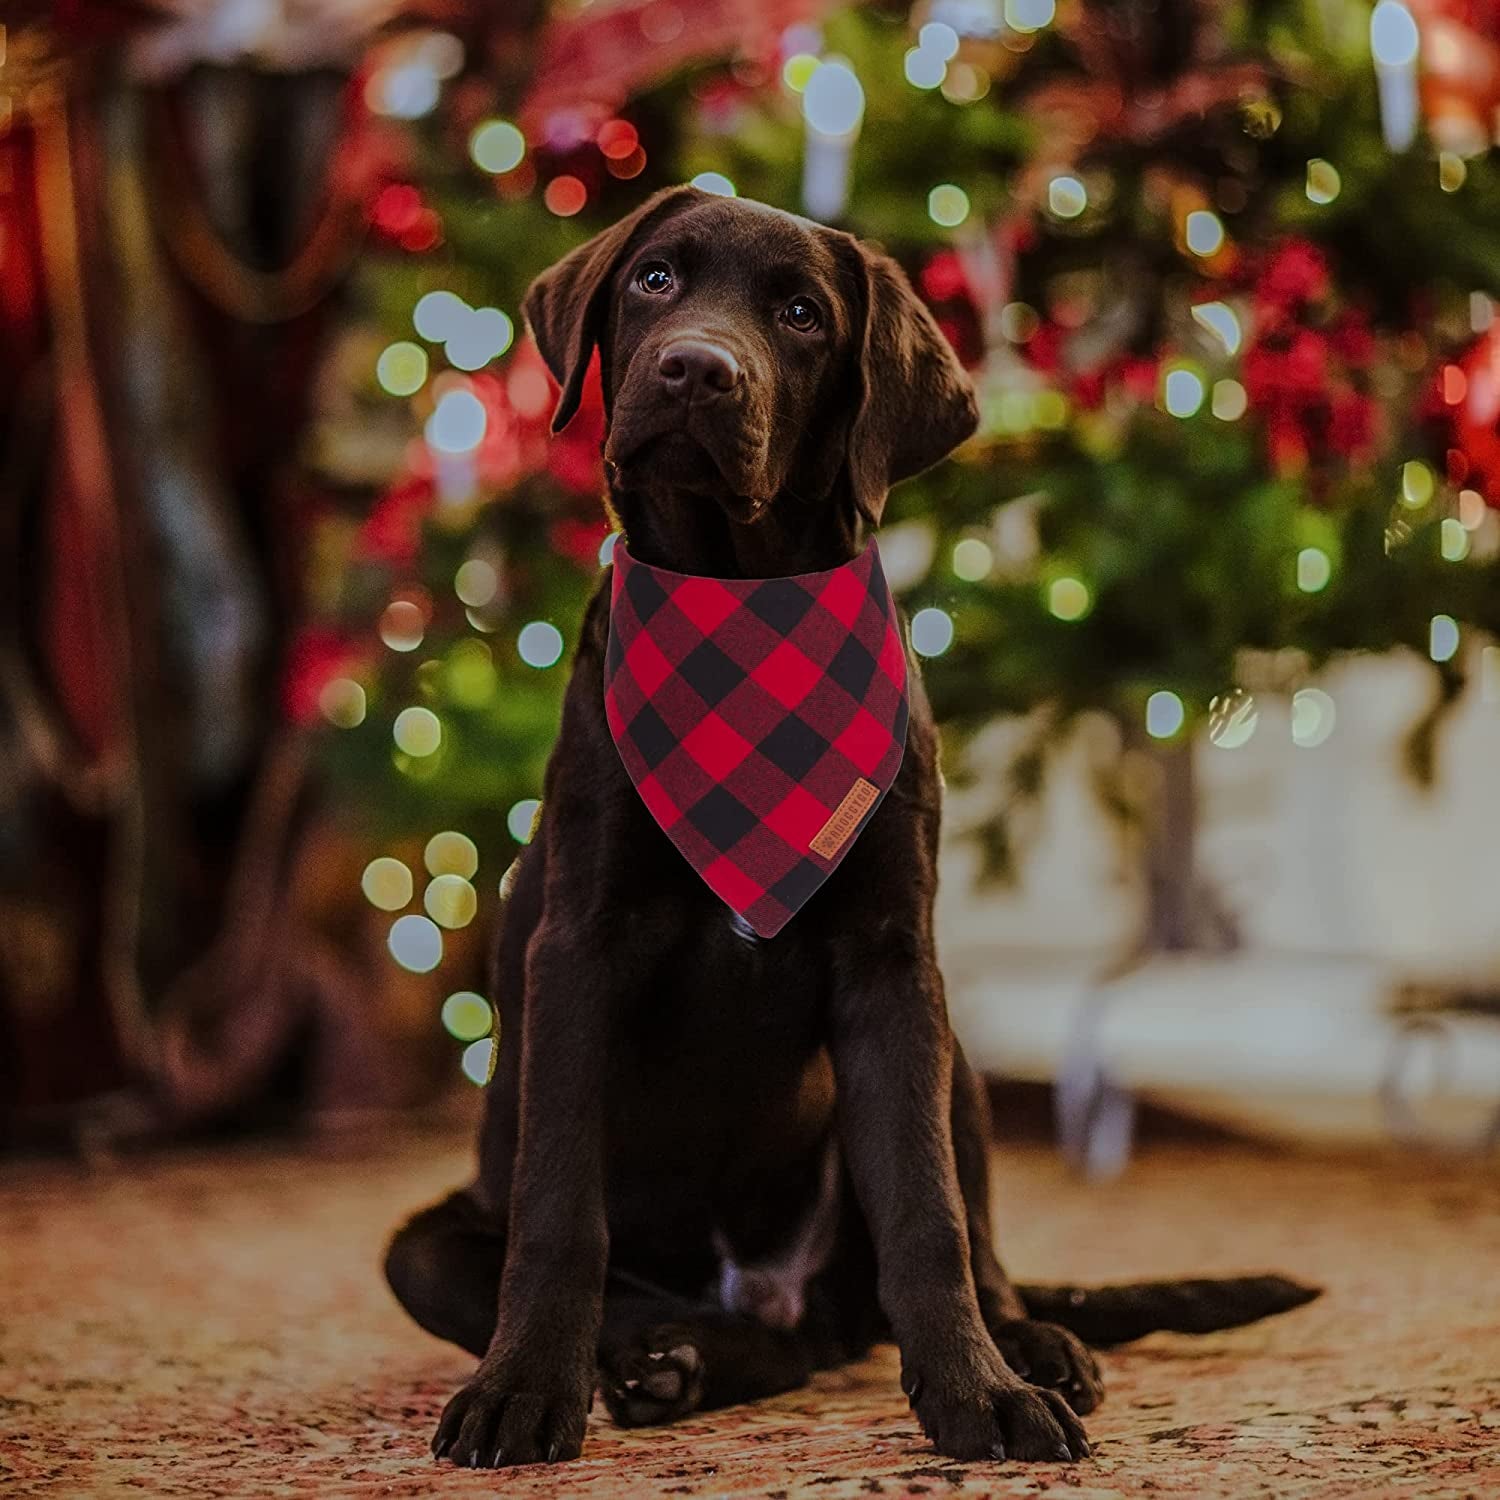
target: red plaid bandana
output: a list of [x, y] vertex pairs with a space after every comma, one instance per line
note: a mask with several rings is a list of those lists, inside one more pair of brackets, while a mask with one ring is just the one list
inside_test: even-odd
[[909, 709], [905, 651], [894, 605], [873, 540], [859, 557], [830, 571], [768, 580], [723, 580], [679, 574], [637, 562], [620, 543], [614, 550], [610, 630], [605, 671], [605, 714], [623, 763], [647, 808], [706, 883], [763, 938], [775, 935], [839, 864], [895, 779], [903, 756]]

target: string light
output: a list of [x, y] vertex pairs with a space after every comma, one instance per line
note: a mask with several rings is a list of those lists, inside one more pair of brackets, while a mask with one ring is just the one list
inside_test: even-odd
[[490, 119], [480, 123], [470, 135], [469, 148], [471, 158], [480, 169], [496, 176], [511, 171], [520, 164], [525, 155], [526, 145], [524, 135], [513, 123], [500, 119]]
[[955, 544], [952, 555], [952, 569], [956, 576], [966, 581], [973, 582], [982, 580], [991, 572], [994, 562], [993, 553], [988, 544], [977, 538], [969, 537], [961, 540]]
[[1460, 632], [1458, 624], [1452, 616], [1445, 614], [1437, 614], [1432, 617], [1429, 629], [1429, 655], [1432, 661], [1439, 663], [1451, 660], [1457, 653], [1460, 642]]
[[1217, 337], [1227, 354], [1234, 355], [1240, 350], [1242, 339], [1242, 330], [1236, 314], [1225, 302], [1213, 301], [1194, 305], [1191, 312], [1194, 320]]
[[393, 343], [383, 350], [377, 361], [376, 378], [382, 389], [393, 396], [406, 397], [414, 394], [425, 384], [428, 373], [428, 358], [426, 352], [417, 344], [405, 340]]
[[362, 684], [348, 677], [336, 677], [327, 682], [319, 693], [318, 706], [325, 719], [336, 727], [346, 729], [358, 727], [365, 720], [367, 713], [367, 696]]
[[1305, 688], [1296, 692], [1292, 699], [1291, 731], [1294, 744], [1300, 748], [1316, 748], [1325, 742], [1333, 732], [1336, 722], [1335, 702], [1326, 692], [1317, 688]]
[[930, 21], [923, 25], [918, 32], [918, 50], [935, 56], [945, 63], [953, 59], [959, 51], [960, 39], [956, 30], [946, 23]]
[[1451, 562], [1462, 562], [1469, 554], [1471, 547], [1471, 537], [1460, 518], [1447, 517], [1442, 520], [1440, 528], [1440, 551], [1444, 559]]
[[942, 655], [951, 646], [955, 633], [954, 621], [944, 610], [936, 607], [927, 607], [918, 611], [911, 620], [910, 635], [912, 648], [923, 657], [932, 658]]
[[1421, 509], [1429, 503], [1434, 493], [1435, 483], [1432, 471], [1422, 461], [1412, 460], [1403, 464], [1401, 482], [1401, 503], [1410, 509]]
[[460, 327], [462, 318], [469, 312], [468, 305], [453, 292], [446, 290], [434, 290], [423, 295], [413, 308], [413, 323], [418, 334], [429, 342], [443, 342]]
[[457, 831], [447, 830], [433, 835], [426, 844], [424, 851], [424, 866], [431, 877], [436, 878], [446, 874], [456, 875], [466, 880], [472, 880], [477, 872], [479, 860], [478, 849], [472, 839]]
[[517, 650], [523, 662], [539, 670], [551, 667], [561, 658], [564, 647], [564, 640], [557, 628], [548, 622], [534, 621], [524, 626], [519, 633], [517, 640]]
[[1331, 163], [1321, 158], [1313, 158], [1307, 162], [1305, 189], [1307, 198], [1314, 204], [1325, 205], [1334, 201], [1341, 190], [1341, 175]]
[[494, 599], [499, 587], [498, 575], [492, 564], [482, 558], [471, 558], [462, 563], [455, 574], [454, 584], [455, 594], [461, 602], [470, 607], [480, 608], [488, 604]]
[[488, 1082], [494, 1045], [492, 1038], [486, 1037], [475, 1041], [465, 1048], [461, 1057], [461, 1069], [467, 1079], [477, 1086], [482, 1087]]
[[935, 90], [942, 84], [947, 74], [947, 60], [938, 53], [920, 48], [913, 48], [906, 52], [903, 64], [904, 77], [913, 87], [923, 90]]
[[1082, 581], [1073, 577], [1065, 576], [1052, 580], [1047, 589], [1047, 608], [1055, 617], [1066, 622], [1074, 622], [1084, 617], [1091, 607], [1091, 597], [1088, 589]]
[[442, 735], [441, 723], [436, 714], [424, 707], [416, 706], [402, 710], [395, 719], [392, 732], [395, 743], [402, 752], [415, 758], [424, 758], [436, 752], [441, 745]]
[[387, 940], [388, 949], [398, 965], [412, 973], [429, 973], [442, 962], [444, 945], [441, 931], [428, 917], [412, 914], [398, 918], [391, 926]]
[[1204, 383], [1200, 376], [1191, 369], [1179, 366], [1168, 371], [1165, 376], [1162, 388], [1162, 403], [1165, 410], [1175, 417], [1184, 419], [1195, 415], [1201, 407], [1206, 393]]
[[1055, 16], [1056, 7], [1055, 0], [1005, 0], [1003, 11], [1005, 22], [1010, 29], [1023, 35], [1042, 29], [1051, 24]]
[[1321, 592], [1331, 580], [1332, 564], [1327, 553], [1317, 547], [1309, 547], [1299, 550], [1296, 561], [1296, 581], [1298, 589], [1307, 593]]
[[536, 798], [525, 798], [514, 803], [507, 814], [507, 829], [513, 839], [518, 843], [524, 845], [531, 841], [535, 821], [541, 806], [540, 800]]
[[578, 177], [568, 174], [564, 174], [552, 179], [547, 185], [543, 194], [543, 200], [547, 208], [557, 217], [571, 217], [581, 211], [587, 202], [587, 190], [585, 185]]
[[424, 893], [423, 904], [428, 916], [440, 926], [452, 930], [464, 928], [472, 922], [477, 912], [477, 894], [469, 881], [457, 874], [440, 874], [430, 881]]
[[1184, 224], [1184, 240], [1189, 250], [1201, 257], [1212, 257], [1222, 248], [1225, 237], [1224, 227], [1217, 215], [1207, 210], [1194, 210], [1187, 215]]
[[1176, 693], [1169, 690], [1158, 690], [1150, 695], [1146, 705], [1145, 724], [1148, 734], [1157, 739], [1171, 739], [1183, 728], [1186, 717], [1183, 701]]
[[803, 94], [820, 65], [820, 59], [812, 52], [799, 52], [788, 57], [783, 66], [782, 75], [783, 81], [788, 89], [797, 94]]
[[932, 188], [928, 196], [928, 212], [933, 221], [944, 227], [956, 227], [965, 221], [970, 211], [970, 204], [967, 194], [959, 187], [953, 184], [941, 184]]
[[1210, 701], [1208, 722], [1210, 742], [1218, 748], [1229, 750], [1241, 748], [1251, 739], [1258, 725], [1258, 710], [1253, 697], [1242, 689], [1233, 689], [1228, 693], [1216, 696]]
[[382, 641], [389, 649], [402, 653], [412, 652], [420, 646], [424, 637], [425, 622], [421, 609], [410, 600], [399, 599], [391, 602], [382, 613], [377, 626], [377, 631]]
[[1243, 416], [1248, 406], [1248, 394], [1241, 383], [1233, 379], [1221, 379], [1213, 385], [1211, 410], [1214, 416], [1222, 421], [1235, 421]]
[[808, 80], [802, 94], [802, 112], [806, 125], [823, 136], [835, 138], [848, 137], [858, 130], [864, 113], [865, 95], [858, 78], [846, 63], [834, 60], [819, 64]]
[[369, 861], [361, 877], [361, 889], [367, 900], [378, 909], [388, 912], [399, 911], [410, 903], [414, 892], [414, 882], [410, 869], [401, 861], [389, 856], [382, 856]]
[[476, 371], [505, 352], [513, 341], [515, 325], [507, 314], [493, 306], [464, 311], [465, 315], [445, 340], [445, 356], [454, 367], [466, 371]]
[[457, 1040], [468, 1042], [491, 1036], [493, 1024], [493, 1012], [484, 997], [473, 991], [458, 991], [448, 996], [441, 1009], [441, 1019], [445, 1029]]
[[691, 186], [714, 195], [732, 198], [737, 195], [735, 185], [728, 177], [721, 173], [707, 170], [691, 178]]
[[424, 428], [424, 436], [429, 446], [439, 453], [459, 455], [471, 452], [484, 438], [488, 423], [488, 416], [484, 405], [474, 393], [466, 389], [450, 389], [440, 397]]
[[1067, 174], [1062, 174], [1052, 178], [1047, 185], [1047, 199], [1049, 212], [1058, 218], [1067, 220], [1079, 217], [1089, 205], [1086, 187], [1078, 177]]

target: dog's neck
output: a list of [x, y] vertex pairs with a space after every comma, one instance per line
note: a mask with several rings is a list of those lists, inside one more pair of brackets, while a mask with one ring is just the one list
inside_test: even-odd
[[681, 573], [720, 578], [785, 577], [837, 567], [857, 556], [866, 541], [856, 509], [835, 496], [811, 505], [788, 493], [776, 496], [753, 522], [735, 522], [718, 503], [698, 492], [631, 489], [612, 483], [609, 499], [636, 560]]

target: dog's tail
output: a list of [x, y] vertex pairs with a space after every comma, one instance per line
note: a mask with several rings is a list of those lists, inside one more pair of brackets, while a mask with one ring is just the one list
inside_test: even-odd
[[1050, 1285], [1020, 1285], [1016, 1288], [1031, 1319], [1061, 1325], [1092, 1347], [1106, 1347], [1127, 1343], [1159, 1330], [1200, 1334], [1239, 1326], [1304, 1305], [1319, 1296], [1321, 1289], [1275, 1274], [1228, 1278], [1151, 1281], [1090, 1288]]

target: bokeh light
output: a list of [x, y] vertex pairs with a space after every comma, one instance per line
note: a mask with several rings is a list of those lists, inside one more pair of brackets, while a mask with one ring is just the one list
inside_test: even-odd
[[437, 715], [425, 707], [416, 706], [401, 710], [394, 721], [392, 733], [396, 745], [403, 753], [416, 758], [424, 758], [436, 752], [441, 745], [442, 727]]
[[1432, 661], [1440, 663], [1451, 660], [1457, 653], [1460, 642], [1460, 630], [1457, 622], [1451, 615], [1437, 614], [1431, 618], [1429, 630], [1429, 655]]
[[494, 1041], [489, 1037], [484, 1037], [469, 1044], [464, 1050], [461, 1057], [461, 1069], [467, 1079], [477, 1086], [483, 1087], [488, 1081], [493, 1053]]
[[928, 212], [933, 221], [944, 227], [957, 227], [968, 218], [971, 203], [963, 189], [953, 184], [945, 183], [932, 188], [928, 196]]
[[1208, 730], [1210, 742], [1218, 748], [1231, 750], [1243, 747], [1252, 737], [1258, 725], [1258, 710], [1253, 696], [1244, 690], [1236, 688], [1227, 693], [1215, 696], [1209, 703]]
[[459, 455], [471, 452], [483, 439], [487, 430], [488, 418], [484, 405], [471, 391], [464, 389], [450, 389], [442, 395], [425, 425], [424, 435], [429, 446], [439, 453]]
[[470, 558], [460, 565], [455, 575], [454, 584], [455, 594], [462, 603], [478, 609], [488, 604], [495, 598], [499, 585], [498, 573], [492, 564], [481, 558]]
[[1403, 463], [1401, 479], [1401, 502], [1409, 508], [1418, 509], [1425, 507], [1432, 499], [1436, 487], [1432, 470], [1418, 459]]
[[1326, 587], [1332, 577], [1332, 563], [1327, 553], [1317, 547], [1306, 547], [1298, 552], [1296, 560], [1296, 583], [1299, 590], [1308, 593], [1320, 592]]
[[447, 874], [456, 875], [466, 880], [472, 880], [477, 873], [479, 861], [478, 848], [472, 839], [458, 831], [446, 830], [431, 836], [424, 849], [424, 865], [429, 875], [435, 878]]
[[1300, 748], [1315, 748], [1325, 742], [1332, 733], [1336, 723], [1336, 712], [1333, 699], [1323, 690], [1316, 688], [1305, 688], [1296, 692], [1292, 699], [1291, 730], [1294, 744]]
[[344, 675], [332, 679], [324, 685], [319, 694], [318, 702], [319, 710], [328, 722], [339, 728], [351, 729], [359, 726], [367, 716], [367, 697], [364, 687], [357, 681]]
[[1197, 413], [1201, 407], [1206, 394], [1203, 379], [1194, 371], [1181, 366], [1168, 371], [1165, 376], [1162, 389], [1162, 403], [1165, 410], [1174, 417], [1187, 418]]
[[1371, 15], [1369, 32], [1372, 57], [1378, 65], [1391, 68], [1407, 67], [1415, 62], [1420, 46], [1420, 36], [1417, 24], [1410, 10], [1398, 0], [1379, 0]]
[[509, 172], [519, 165], [525, 156], [526, 144], [524, 135], [513, 123], [500, 119], [489, 119], [480, 123], [471, 134], [469, 144], [470, 156], [479, 168], [489, 173], [497, 175]]
[[461, 929], [472, 922], [477, 912], [477, 894], [472, 884], [461, 875], [445, 873], [432, 878], [424, 892], [423, 905], [429, 917], [440, 926], [452, 930]]
[[966, 581], [974, 582], [984, 579], [992, 570], [994, 559], [992, 550], [988, 544], [981, 539], [971, 537], [960, 540], [953, 548], [952, 567], [955, 575]]
[[1225, 302], [1213, 301], [1194, 305], [1191, 314], [1197, 323], [1214, 334], [1222, 345], [1225, 353], [1232, 355], [1238, 353], [1242, 342], [1242, 331], [1237, 315]]
[[1242, 384], [1236, 380], [1227, 378], [1214, 382], [1211, 409], [1214, 416], [1222, 421], [1235, 421], [1243, 417], [1248, 407], [1248, 394]]
[[1447, 517], [1442, 520], [1440, 528], [1440, 551], [1444, 559], [1451, 562], [1461, 562], [1468, 556], [1471, 549], [1471, 538], [1461, 519], [1453, 517]]
[[1007, 27], [1023, 34], [1036, 31], [1050, 25], [1056, 14], [1056, 0], [1004, 0], [1003, 13]]
[[703, 191], [722, 197], [736, 197], [736, 189], [734, 183], [724, 174], [713, 171], [707, 171], [698, 174], [691, 179], [691, 185]]
[[535, 820], [541, 805], [540, 800], [536, 798], [525, 798], [514, 803], [507, 814], [507, 830], [516, 842], [524, 845], [531, 841]]
[[1148, 734], [1157, 739], [1170, 739], [1182, 730], [1186, 718], [1185, 707], [1179, 695], [1169, 690], [1158, 690], [1150, 695], [1146, 703], [1145, 724]]
[[912, 648], [921, 656], [930, 658], [940, 656], [951, 647], [955, 632], [954, 622], [948, 612], [936, 607], [926, 607], [916, 612], [910, 623], [910, 636]]
[[1050, 613], [1064, 622], [1073, 622], [1083, 618], [1091, 607], [1091, 597], [1087, 586], [1079, 579], [1068, 575], [1052, 580], [1047, 589], [1047, 605]]
[[564, 174], [552, 179], [547, 185], [543, 194], [543, 200], [547, 208], [558, 217], [571, 217], [581, 211], [587, 203], [587, 190], [584, 183], [575, 176]]
[[564, 641], [560, 631], [549, 622], [533, 621], [524, 626], [518, 634], [517, 649], [522, 661], [533, 668], [542, 669], [551, 667], [562, 657]]
[[847, 64], [839, 61], [828, 61], [817, 67], [805, 86], [802, 96], [802, 113], [807, 125], [821, 135], [836, 138], [852, 135], [860, 126], [864, 109], [864, 91], [857, 77]]
[[424, 294], [417, 302], [413, 310], [413, 325], [420, 336], [430, 342], [443, 342], [457, 330], [469, 311], [468, 305], [452, 291], [438, 289]]
[[1305, 190], [1307, 198], [1315, 204], [1325, 205], [1334, 201], [1341, 190], [1342, 185], [1340, 173], [1330, 162], [1320, 158], [1313, 158], [1307, 162]]
[[1073, 219], [1082, 214], [1088, 206], [1087, 190], [1080, 179], [1069, 174], [1060, 174], [1049, 181], [1047, 188], [1048, 210], [1055, 216], [1062, 219]]
[[920, 48], [913, 48], [906, 52], [903, 64], [904, 76], [911, 85], [919, 89], [930, 90], [938, 88], [943, 82], [947, 72], [947, 60], [938, 53]]
[[369, 861], [361, 877], [361, 890], [372, 905], [383, 911], [392, 912], [400, 910], [409, 904], [414, 893], [414, 883], [411, 871], [402, 861], [389, 856], [382, 856]]
[[441, 1020], [446, 1031], [458, 1040], [467, 1042], [490, 1036], [494, 1023], [493, 1012], [484, 997], [473, 991], [459, 991], [447, 996], [441, 1010]]
[[1217, 215], [1207, 210], [1195, 210], [1188, 214], [1184, 222], [1184, 240], [1189, 250], [1201, 257], [1212, 257], [1223, 247], [1225, 236], [1224, 227]]
[[803, 93], [811, 79], [820, 66], [820, 60], [815, 54], [808, 52], [798, 52], [788, 57], [783, 65], [782, 78], [787, 88], [796, 93]]
[[377, 359], [376, 378], [382, 389], [393, 396], [404, 397], [415, 394], [425, 384], [428, 373], [428, 358], [425, 350], [415, 343], [403, 340], [395, 342], [385, 348]]
[[442, 962], [444, 948], [441, 931], [428, 917], [413, 914], [399, 917], [391, 926], [387, 940], [388, 950], [399, 965], [410, 972], [422, 974], [430, 972]]

